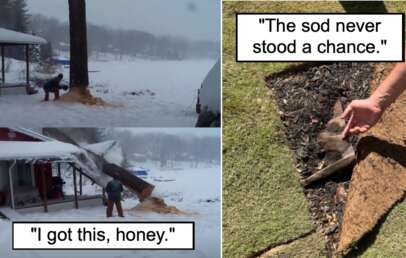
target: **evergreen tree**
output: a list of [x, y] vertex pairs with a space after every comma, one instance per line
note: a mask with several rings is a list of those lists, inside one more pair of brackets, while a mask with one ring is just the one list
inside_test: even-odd
[[12, 29], [13, 27], [13, 20], [14, 22], [12, 8], [13, 8], [11, 0], [0, 0], [0, 14], [1, 12], [0, 19], [0, 27], [3, 28]]
[[12, 7], [15, 21], [13, 29], [17, 31], [26, 33], [28, 30], [29, 21], [29, 17], [26, 0], [14, 0], [12, 3]]

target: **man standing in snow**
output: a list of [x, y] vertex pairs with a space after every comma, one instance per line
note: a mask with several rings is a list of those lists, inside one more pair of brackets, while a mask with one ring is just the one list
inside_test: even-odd
[[122, 198], [121, 194], [123, 191], [123, 187], [120, 181], [119, 182], [116, 178], [112, 178], [114, 179], [107, 183], [106, 190], [108, 198], [107, 199], [107, 212], [106, 210], [107, 217], [112, 217], [112, 213], [114, 204], [116, 205], [118, 216], [123, 217], [124, 217], [122, 208], [121, 203]]
[[63, 78], [63, 74], [59, 74], [59, 75], [53, 78], [46, 82], [43, 88], [45, 92], [45, 97], [44, 101], [49, 101], [49, 94], [50, 92], [54, 93], [55, 97], [55, 100], [59, 99], [59, 90], [62, 89], [66, 90], [69, 88], [66, 86], [60, 86], [60, 82], [61, 82]]

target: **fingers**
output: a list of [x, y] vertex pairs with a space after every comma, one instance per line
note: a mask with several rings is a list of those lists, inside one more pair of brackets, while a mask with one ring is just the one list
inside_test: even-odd
[[348, 131], [352, 134], [358, 134], [367, 132], [369, 129], [369, 127], [367, 126], [356, 126]]
[[342, 137], [343, 139], [346, 138], [346, 137], [350, 131], [350, 128], [351, 130], [353, 124], [354, 116], [353, 112], [351, 112], [351, 115], [342, 133]]
[[353, 102], [351, 102], [346, 108], [343, 113], [342, 113], [340, 117], [341, 119], [345, 119], [347, 120], [352, 113], [353, 109]]

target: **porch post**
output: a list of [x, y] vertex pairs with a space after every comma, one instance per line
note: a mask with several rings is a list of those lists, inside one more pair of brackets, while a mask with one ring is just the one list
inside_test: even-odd
[[61, 177], [61, 162], [60, 164], [58, 161], [57, 166], [58, 177]]
[[4, 55], [5, 55], [4, 49], [4, 45], [2, 45], [1, 48], [1, 55], [2, 71], [2, 81], [4, 85], [5, 82], [5, 59]]
[[81, 197], [82, 195], [82, 173], [79, 173], [79, 193]]
[[16, 160], [14, 160], [12, 164], [9, 168], [9, 177], [10, 191], [11, 205], [12, 209], [15, 209], [14, 192], [13, 183], [12, 169], [15, 165], [16, 164]]
[[44, 171], [40, 171], [41, 173], [42, 189], [43, 196], [43, 200], [44, 212], [48, 212], [47, 194], [46, 187], [46, 183], [45, 178]]
[[77, 191], [76, 176], [76, 169], [77, 168], [73, 167], [73, 180], [74, 190], [74, 194], [75, 208], [78, 209], [78, 202]]
[[26, 62], [26, 78], [27, 88], [29, 84], [30, 75], [29, 68], [30, 67], [29, 64], [29, 45], [27, 45], [25, 46]]

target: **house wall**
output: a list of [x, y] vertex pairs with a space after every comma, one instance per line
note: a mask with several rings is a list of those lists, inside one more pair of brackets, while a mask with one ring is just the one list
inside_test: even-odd
[[4, 161], [0, 161], [0, 192], [7, 191], [8, 191], [9, 187], [8, 188], [9, 183], [8, 168], [8, 163]]
[[0, 128], [0, 141], [41, 141], [39, 140], [27, 135], [11, 130], [13, 129], [7, 128]]
[[4, 161], [0, 161], [0, 207], [3, 206], [8, 205], [9, 201], [9, 181], [8, 166], [9, 168], [8, 162]]

